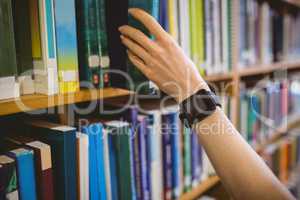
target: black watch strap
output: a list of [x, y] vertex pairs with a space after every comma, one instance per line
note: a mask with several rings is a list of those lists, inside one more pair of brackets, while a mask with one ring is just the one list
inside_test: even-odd
[[201, 89], [196, 93], [185, 100], [180, 104], [180, 114], [179, 116], [181, 120], [185, 125], [186, 127], [191, 128], [194, 123], [202, 121], [204, 119], [209, 116], [216, 110], [217, 106], [221, 107], [220, 101], [218, 97], [214, 92], [203, 89]]

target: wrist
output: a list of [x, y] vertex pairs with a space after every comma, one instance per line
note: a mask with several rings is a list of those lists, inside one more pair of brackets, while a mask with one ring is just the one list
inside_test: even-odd
[[207, 83], [201, 78], [194, 80], [190, 80], [189, 85], [187, 86], [185, 91], [181, 94], [177, 100], [177, 101], [179, 104], [183, 102], [183, 101], [187, 99], [191, 96], [198, 92], [199, 90], [204, 89], [208, 91], [210, 91], [210, 89]]

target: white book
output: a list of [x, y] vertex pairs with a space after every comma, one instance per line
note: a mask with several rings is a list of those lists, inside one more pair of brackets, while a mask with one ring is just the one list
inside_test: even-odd
[[214, 43], [214, 47], [213, 45], [214, 53], [214, 68], [213, 73], [219, 73], [222, 71], [221, 60], [221, 43], [222, 39], [220, 33], [221, 32], [220, 25], [220, 4], [219, 0], [213, 0], [213, 25]]
[[77, 161], [78, 179], [79, 199], [80, 200], [85, 200], [89, 199], [89, 144], [88, 135], [77, 132], [76, 136], [77, 138]]
[[12, 77], [4, 77], [0, 78], [0, 100], [8, 99], [13, 98], [18, 98], [20, 95], [20, 88], [19, 83], [16, 82], [14, 76], [10, 76]]
[[229, 21], [228, 10], [228, 0], [221, 0], [221, 4], [222, 26], [222, 67], [223, 65], [222, 72], [224, 73], [229, 72], [229, 50], [230, 52], [229, 45], [229, 39], [228, 41], [230, 27], [229, 26], [228, 19]]
[[163, 197], [163, 179], [162, 181], [163, 174], [162, 153], [162, 148], [159, 148], [162, 146], [161, 127], [162, 127], [161, 122], [161, 112], [158, 110], [152, 110], [150, 111], [146, 111], [145, 113], [153, 118], [153, 123], [151, 128], [149, 129], [152, 130], [152, 131], [150, 135], [150, 141], [151, 157], [150, 155], [151, 163], [151, 173], [151, 193], [152, 199], [162, 199]]
[[180, 29], [179, 33], [180, 37], [180, 44], [185, 53], [188, 57], [191, 57], [190, 46], [190, 22], [189, 7], [189, 3], [185, 2], [187, 1], [178, 0], [179, 6], [179, 25]]
[[268, 64], [272, 62], [273, 61], [272, 44], [272, 21], [270, 10], [271, 9], [268, 3], [266, 2], [265, 2], [261, 5], [260, 12], [261, 19], [260, 22], [260, 34], [259, 34], [261, 38], [260, 45], [260, 49], [261, 53], [260, 58], [260, 62], [263, 64]]
[[[43, 0], [39, 0], [38, 3], [38, 12], [39, 19], [40, 43], [40, 47], [42, 52], [41, 58], [34, 58], [33, 64], [34, 64], [35, 85], [35, 89], [36, 93], [44, 94], [49, 95], [58, 94], [58, 83], [57, 66], [56, 43], [55, 29], [54, 12], [54, 8], [53, 1]], [[36, 26], [34, 29], [37, 30]]]

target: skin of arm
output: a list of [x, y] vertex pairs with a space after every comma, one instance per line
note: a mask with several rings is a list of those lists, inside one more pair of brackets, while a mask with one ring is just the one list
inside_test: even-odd
[[[294, 199], [292, 195], [288, 191], [273, 174], [263, 161], [241, 136], [224, 114], [219, 107], [214, 113], [202, 121], [193, 126], [199, 136], [200, 141], [204, 148], [224, 186], [231, 195], [236, 199], [261, 199], [265, 200]], [[134, 8], [129, 10], [129, 13], [135, 18], [145, 25], [145, 26], [156, 39], [152, 40], [145, 35], [141, 31], [127, 25], [122, 26], [118, 29], [121, 33], [121, 39], [123, 43], [128, 49], [128, 56], [132, 63], [144, 73], [149, 79], [157, 84], [160, 89], [176, 99], [178, 104], [195, 93], [200, 89], [209, 89], [207, 85], [199, 73], [192, 61], [186, 56], [182, 50], [168, 33], [164, 31], [155, 19], [141, 9]]]

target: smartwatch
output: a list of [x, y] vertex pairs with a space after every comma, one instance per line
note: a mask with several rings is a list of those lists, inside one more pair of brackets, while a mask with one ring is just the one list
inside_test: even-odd
[[188, 128], [192, 128], [193, 124], [197, 122], [199, 122], [203, 120], [209, 116], [215, 111], [218, 106], [221, 107], [220, 101], [218, 97], [213, 90], [209, 91], [204, 89], [200, 89], [199, 91], [191, 96], [185, 100], [180, 104], [180, 112], [179, 117], [183, 124]]

